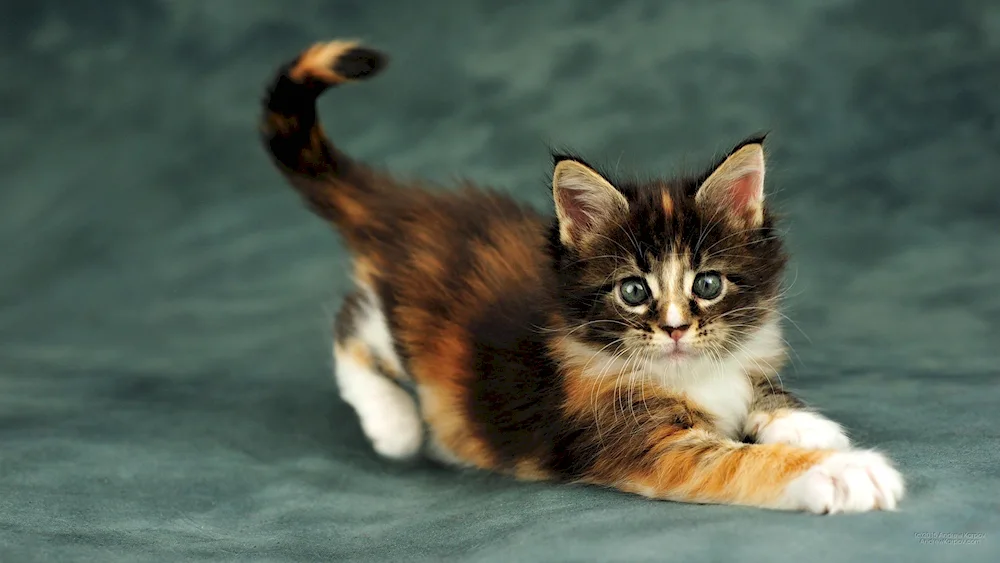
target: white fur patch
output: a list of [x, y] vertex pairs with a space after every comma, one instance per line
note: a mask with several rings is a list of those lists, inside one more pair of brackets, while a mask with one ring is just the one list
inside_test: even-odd
[[[671, 254], [669, 258], [664, 262], [662, 276], [665, 283], [664, 292], [657, 298], [671, 304], [687, 302], [687, 292], [684, 286], [685, 270], [685, 263], [680, 257], [675, 254]], [[677, 325], [685, 323], [681, 322]]]
[[402, 364], [396, 352], [393, 339], [385, 316], [382, 311], [379, 300], [374, 291], [363, 285], [358, 286], [364, 297], [356, 317], [356, 337], [365, 343], [376, 357], [387, 363], [389, 367], [401, 376], [405, 374]]
[[745, 431], [749, 435], [754, 436], [759, 443], [783, 443], [811, 449], [846, 449], [850, 447], [850, 441], [841, 426], [835, 422], [812, 412], [801, 410], [787, 410], [776, 415], [772, 413], [754, 413], [748, 418]]
[[903, 478], [880, 453], [872, 451], [850, 451], [835, 453], [808, 470], [789, 484], [778, 508], [807, 511], [819, 514], [829, 514], [845, 512], [864, 512], [874, 510], [894, 510], [904, 494], [905, 487]]
[[423, 428], [415, 400], [393, 381], [354, 360], [350, 355], [334, 351], [336, 377], [342, 398], [355, 409], [363, 430], [377, 452], [386, 457], [399, 459], [411, 457], [418, 453], [423, 441]]
[[[417, 454], [422, 446], [424, 430], [416, 401], [394, 381], [334, 346], [334, 360], [335, 376], [343, 399], [354, 408], [363, 429], [376, 451], [386, 457], [399, 459], [411, 457]], [[374, 292], [362, 286], [365, 298], [355, 318], [356, 332], [353, 337], [362, 341], [367, 347], [370, 354], [384, 362], [400, 376], [404, 375], [403, 367], [395, 351], [391, 334]]]
[[684, 317], [679, 306], [672, 302], [668, 307], [666, 317], [667, 325], [671, 327], [678, 327], [686, 324]]
[[737, 438], [743, 426], [753, 397], [752, 387], [744, 373], [734, 369], [710, 373], [693, 374], [685, 379], [683, 383], [676, 387], [691, 401], [715, 417], [718, 431], [729, 438]]

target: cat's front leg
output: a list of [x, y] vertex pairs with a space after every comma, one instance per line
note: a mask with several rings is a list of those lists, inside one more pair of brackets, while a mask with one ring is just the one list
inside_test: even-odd
[[782, 388], [779, 383], [768, 379], [760, 378], [755, 383], [755, 396], [753, 406], [744, 426], [745, 435], [760, 444], [782, 443], [810, 449], [831, 449], [844, 450], [850, 447], [850, 441], [841, 425], [805, 407], [804, 403]]
[[[672, 431], [660, 428], [649, 437], [656, 443], [631, 456], [614, 455], [609, 459], [599, 459], [599, 465], [605, 472], [591, 482], [613, 486], [649, 497], [688, 502], [734, 504], [785, 510], [798, 510], [821, 514], [894, 510], [904, 494], [905, 485], [902, 476], [883, 455], [873, 451], [844, 451], [809, 449], [783, 444], [746, 444], [720, 439], [711, 433], [693, 429]], [[630, 460], [625, 467], [620, 466], [623, 460]]]
[[[643, 398], [629, 396], [630, 391], [612, 388], [593, 397], [588, 381], [572, 387], [569, 404], [574, 422], [560, 442], [558, 453], [561, 466], [578, 472], [571, 475], [576, 481], [611, 487], [652, 498], [699, 503], [733, 504], [785, 510], [801, 510], [818, 514], [895, 509], [906, 488], [902, 477], [887, 458], [877, 452], [805, 448], [782, 443], [748, 444], [719, 436], [711, 417], [685, 398], [653, 390]], [[628, 400], [624, 411], [619, 400]]]

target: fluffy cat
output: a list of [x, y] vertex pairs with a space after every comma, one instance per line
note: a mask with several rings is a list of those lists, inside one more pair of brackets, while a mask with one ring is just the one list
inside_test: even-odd
[[[377, 453], [390, 458], [408, 458], [424, 449], [441, 460], [532, 480], [554, 480], [601, 485], [653, 498], [828, 513], [894, 509], [905, 490], [901, 476], [879, 452], [853, 449], [841, 427], [806, 407], [780, 386], [777, 373], [785, 358], [777, 308], [786, 255], [764, 198], [765, 161], [761, 138], [746, 139], [702, 175], [638, 183], [612, 179], [574, 156], [555, 156], [552, 186], [556, 215], [553, 219], [498, 193], [469, 186], [452, 192], [404, 184], [347, 156], [329, 142], [317, 120], [316, 99], [329, 87], [374, 76], [386, 63], [385, 55], [352, 42], [316, 44], [280, 70], [265, 95], [262, 135], [275, 164], [318, 215], [336, 226], [353, 255], [354, 290], [336, 317], [334, 344], [335, 375], [343, 399], [352, 406]], [[403, 387], [415, 388], [416, 401]]]

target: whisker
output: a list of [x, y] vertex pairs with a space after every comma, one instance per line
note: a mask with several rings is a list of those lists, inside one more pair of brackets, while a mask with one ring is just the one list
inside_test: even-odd
[[610, 366], [614, 364], [623, 353], [624, 339], [617, 339], [595, 352], [581, 370], [582, 373], [586, 374], [589, 366], [592, 361], [607, 348], [617, 343], [618, 347], [607, 364], [606, 369], [602, 370], [595, 378], [591, 388], [590, 397], [590, 404], [599, 444], [604, 447], [603, 435], [600, 426], [601, 415], [598, 411], [600, 405], [598, 389], [601, 382]]
[[[748, 350], [738, 343], [731, 343], [737, 347], [746, 354], [746, 358], [753, 362], [759, 371], [763, 372], [766, 377], [771, 374], [777, 377], [780, 385], [783, 386], [779, 371], [765, 359], [756, 357]], [[759, 360], [769, 367], [770, 372], [765, 372], [758, 361]], [[732, 353], [733, 358], [742, 365], [739, 357]]]
[[627, 255], [631, 255], [633, 251], [631, 251], [616, 241], [605, 235], [599, 233], [595, 233], [595, 237], [596, 236], [600, 238], [605, 239], [613, 244], [618, 247], [621, 251]]
[[[748, 228], [735, 231], [720, 239], [704, 250], [707, 254], [715, 247], [727, 240], [737, 236], [758, 231], [756, 228]], [[754, 242], [778, 239], [786, 235], [788, 231], [785, 229], [783, 230], [777, 230], [777, 234], [763, 239], [758, 239]]]
[[812, 343], [810, 338], [795, 321], [774, 307], [760, 306], [744, 306], [721, 314], [715, 317], [714, 320], [718, 320], [739, 312], [751, 310], [763, 310], [779, 316], [786, 320], [793, 326], [811, 343]]
[[637, 240], [631, 232], [624, 227], [626, 226], [620, 223], [617, 226], [619, 230], [623, 232], [633, 245], [637, 256], [642, 250]]
[[590, 261], [609, 258], [614, 259], [621, 261], [622, 257], [618, 255], [600, 255], [596, 256], [582, 257], [580, 259], [572, 261], [567, 265], [574, 265]]
[[710, 231], [725, 218], [722, 214], [722, 208], [720, 205], [715, 211], [707, 226], [703, 228], [697, 241], [694, 248], [694, 252], [696, 255], [700, 253], [701, 246]]
[[774, 240], [777, 240], [781, 238], [780, 236], [770, 236], [759, 239], [755, 239], [745, 243], [731, 246], [715, 252], [710, 252], [711, 248], [720, 243], [718, 242], [704, 252], [706, 252], [705, 258], [706, 260], [722, 253], [741, 248]]

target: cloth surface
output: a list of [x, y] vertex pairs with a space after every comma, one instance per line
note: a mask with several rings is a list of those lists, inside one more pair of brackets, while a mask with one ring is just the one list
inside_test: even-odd
[[[1000, 230], [1000, 166], [1000, 5], [983, 0], [772, 0], [764, 2], [548, 1], [543, 3], [265, 0], [36, 0], [5, 3], [0, 21], [4, 86], [0, 91], [0, 233], [5, 248], [0, 273], [0, 561], [725, 561], [1000, 561], [1000, 382]], [[374, 456], [350, 410], [337, 398], [330, 368], [330, 318], [348, 287], [346, 254], [334, 234], [307, 212], [271, 167], [256, 138], [257, 103], [273, 70], [313, 40], [357, 36], [393, 55], [391, 67], [375, 81], [328, 94], [320, 107], [329, 133], [344, 149], [401, 175], [448, 182], [459, 174], [550, 210], [548, 146], [568, 147], [614, 168], [651, 174], [699, 168], [744, 136], [769, 129], [769, 193], [783, 214], [793, 261], [789, 274], [787, 338], [796, 352], [785, 383], [849, 428], [856, 442], [888, 452], [909, 479], [909, 493], [899, 512], [830, 517], [650, 501], [595, 488], [520, 483], [492, 475], [456, 472], [425, 462], [395, 465]], [[947, 543], [943, 533], [969, 534], [970, 544]]]

